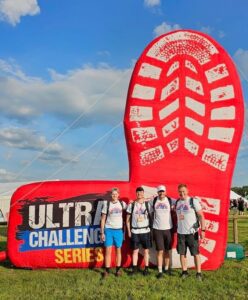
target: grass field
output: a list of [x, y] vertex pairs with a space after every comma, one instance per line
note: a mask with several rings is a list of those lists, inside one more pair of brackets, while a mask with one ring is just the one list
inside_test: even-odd
[[[144, 277], [140, 274], [131, 279], [125, 271], [122, 277], [118, 278], [111, 275], [103, 281], [101, 275], [101, 270], [78, 269], [66, 270], [61, 269], [49, 270], [32, 270], [15, 269], [7, 262], [0, 264], [0, 299], [108, 299], [184, 299], [248, 299], [248, 258], [241, 261], [226, 261], [221, 268], [216, 271], [212, 271], [204, 272], [204, 279], [202, 283], [195, 280], [195, 271], [190, 271], [191, 276], [184, 281], [179, 278], [180, 270], [173, 270], [173, 276], [167, 277], [161, 280], [156, 280], [156, 270], [151, 270], [151, 274], [147, 277]], [[239, 221], [239, 242], [248, 250], [248, 219]], [[5, 249], [6, 245], [6, 226], [0, 226], [0, 250]], [[229, 227], [229, 242], [232, 242], [232, 225], [230, 222]]]

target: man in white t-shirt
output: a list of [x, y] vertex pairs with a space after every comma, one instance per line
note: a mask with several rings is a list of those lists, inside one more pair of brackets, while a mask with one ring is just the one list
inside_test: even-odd
[[151, 247], [151, 239], [149, 219], [150, 213], [150, 205], [148, 201], [145, 201], [144, 195], [144, 191], [143, 187], [138, 187], [136, 190], [136, 200], [128, 205], [126, 212], [127, 212], [127, 219], [126, 219], [128, 235], [131, 240], [131, 247], [133, 251], [132, 254], [132, 270], [130, 274], [137, 273], [138, 269], [137, 268], [139, 247], [141, 246], [144, 250], [145, 270], [144, 268], [143, 274], [144, 276], [148, 275], [149, 259], [149, 250]]
[[201, 205], [198, 199], [190, 197], [188, 189], [186, 184], [180, 184], [178, 187], [178, 191], [180, 198], [176, 203], [175, 207], [177, 215], [177, 250], [180, 256], [180, 260], [182, 268], [182, 272], [181, 277], [184, 278], [188, 277], [186, 254], [188, 248], [189, 248], [191, 255], [194, 256], [194, 260], [197, 272], [195, 277], [199, 280], [202, 280], [201, 267], [201, 263], [199, 253], [199, 238], [198, 229], [201, 224], [201, 238], [205, 238], [205, 220]]
[[172, 203], [170, 198], [166, 196], [166, 187], [163, 185], [159, 185], [157, 189], [158, 196], [151, 200], [151, 205], [153, 213], [153, 238], [155, 242], [157, 254], [157, 258], [158, 270], [157, 278], [163, 278], [163, 259], [165, 266], [164, 273], [170, 275], [170, 268], [169, 270], [170, 260], [169, 252], [171, 249], [171, 245], [172, 241], [171, 232], [173, 226], [172, 222], [171, 211], [171, 207]]
[[111, 261], [111, 252], [112, 246], [116, 246], [116, 271], [115, 275], [120, 277], [121, 273], [121, 260], [122, 258], [121, 253], [121, 249], [124, 237], [123, 234], [123, 212], [126, 208], [126, 203], [118, 200], [119, 196], [119, 188], [113, 188], [111, 193], [112, 199], [109, 201], [104, 201], [102, 209], [101, 224], [101, 239], [104, 243], [106, 249], [105, 256], [105, 271], [103, 274], [104, 278], [109, 274]]

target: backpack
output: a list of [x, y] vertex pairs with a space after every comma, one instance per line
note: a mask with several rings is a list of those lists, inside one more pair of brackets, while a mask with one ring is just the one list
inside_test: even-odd
[[130, 228], [133, 229], [139, 229], [150, 228], [148, 227], [152, 228], [152, 218], [148, 203], [148, 201], [146, 201], [144, 202], [146, 207], [145, 212], [144, 210], [144, 215], [147, 211], [148, 216], [148, 220], [149, 222], [148, 226], [142, 227], [133, 227], [132, 224], [133, 210], [134, 212], [135, 201], [131, 203], [131, 211], [130, 224]]
[[[193, 228], [197, 230], [200, 226], [199, 217], [196, 211], [194, 204], [193, 197], [191, 197], [190, 200], [190, 206], [193, 210], [194, 209], [195, 214], [196, 218], [196, 222], [193, 224]], [[177, 199], [176, 203], [175, 204], [175, 209], [176, 211], [177, 204], [180, 199]]]

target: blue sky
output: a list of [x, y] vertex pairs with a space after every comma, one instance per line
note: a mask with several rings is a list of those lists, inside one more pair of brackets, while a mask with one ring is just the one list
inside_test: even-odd
[[[117, 0], [93, 0], [89, 1], [75, 0], [68, 1], [62, 0], [47, 1], [43, 0], [0, 0], [0, 182], [45, 180], [50, 179], [113, 179], [124, 180], [128, 179], [128, 166], [125, 141], [122, 123], [128, 86], [134, 63], [147, 45], [157, 36], [175, 29], [192, 29], [207, 33], [223, 46], [234, 60], [239, 70], [245, 99], [247, 107], [248, 83], [248, 2], [244, 0]], [[248, 185], [248, 122], [245, 116], [246, 125], [233, 179], [233, 185], [239, 186]]]

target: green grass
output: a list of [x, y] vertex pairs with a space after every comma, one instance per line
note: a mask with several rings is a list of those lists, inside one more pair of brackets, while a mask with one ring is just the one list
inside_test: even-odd
[[[216, 271], [209, 271], [204, 272], [204, 282], [199, 282], [195, 280], [195, 271], [190, 271], [191, 276], [184, 281], [179, 278], [180, 270], [173, 270], [173, 276], [158, 280], [156, 278], [156, 270], [151, 270], [151, 274], [147, 277], [144, 277], [140, 274], [131, 279], [126, 270], [121, 278], [117, 278], [111, 274], [106, 280], [101, 280], [101, 270], [78, 269], [30, 270], [16, 269], [10, 266], [9, 261], [0, 265], [0, 299], [107, 299], [153, 299], [188, 299], [192, 300], [197, 299], [248, 299], [247, 281], [248, 267], [248, 258], [241, 261], [226, 261], [221, 268]], [[248, 220], [239, 222], [240, 238], [240, 242], [247, 247], [248, 227]], [[0, 241], [1, 249], [6, 246], [6, 227], [0, 225]], [[232, 242], [230, 234], [229, 239]]]

